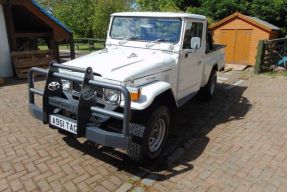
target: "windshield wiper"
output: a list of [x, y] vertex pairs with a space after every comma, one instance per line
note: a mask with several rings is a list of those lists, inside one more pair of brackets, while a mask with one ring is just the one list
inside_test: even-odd
[[161, 42], [165, 42], [168, 40], [162, 39], [157, 39], [153, 41], [148, 43], [149, 44], [146, 44], [147, 49], [148, 48], [152, 47], [157, 44]]
[[120, 45], [124, 44], [131, 40], [136, 40], [140, 38], [137, 36], [126, 36], [124, 39], [119, 42]]

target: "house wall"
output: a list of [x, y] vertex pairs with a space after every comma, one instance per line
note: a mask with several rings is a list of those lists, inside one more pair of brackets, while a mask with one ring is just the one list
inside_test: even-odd
[[246, 21], [245, 21], [238, 17], [235, 17], [226, 23], [217, 27], [212, 31], [213, 37], [215, 43], [220, 43], [220, 36], [221, 30], [226, 29], [234, 30], [235, 29], [245, 29], [252, 30], [252, 33], [250, 46], [249, 53], [250, 51], [249, 58], [249, 64], [251, 65], [255, 65], [257, 52], [257, 48], [259, 40], [263, 40], [268, 39], [270, 35], [268, 31], [264, 29], [262, 29]]
[[14, 74], [13, 73], [10, 56], [10, 51], [8, 41], [7, 33], [4, 16], [3, 7], [0, 3], [0, 59], [0, 77], [10, 77]]

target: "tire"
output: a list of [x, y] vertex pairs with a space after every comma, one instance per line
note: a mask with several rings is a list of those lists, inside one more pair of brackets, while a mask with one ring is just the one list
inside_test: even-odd
[[217, 72], [215, 68], [213, 68], [210, 75], [208, 82], [204, 87], [200, 89], [199, 93], [200, 99], [207, 101], [211, 100], [215, 94], [215, 92], [217, 85]]
[[128, 150], [127, 148], [128, 156], [133, 160], [145, 164], [149, 164], [159, 157], [164, 147], [168, 135], [168, 131], [170, 124], [170, 118], [169, 109], [165, 106], [160, 106], [154, 110], [149, 114], [151, 114], [147, 119], [146, 125], [143, 126], [138, 124], [131, 123], [130, 128], [130, 137], [128, 145]]

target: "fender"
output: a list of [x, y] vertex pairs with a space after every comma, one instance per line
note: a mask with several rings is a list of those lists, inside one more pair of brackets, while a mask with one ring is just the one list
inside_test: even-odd
[[147, 85], [141, 87], [141, 96], [139, 100], [135, 102], [136, 101], [132, 101], [131, 104], [131, 109], [136, 110], [143, 110], [149, 107], [153, 102], [156, 97], [161, 94], [168, 90], [172, 90], [172, 88], [170, 84], [166, 82], [157, 81]]

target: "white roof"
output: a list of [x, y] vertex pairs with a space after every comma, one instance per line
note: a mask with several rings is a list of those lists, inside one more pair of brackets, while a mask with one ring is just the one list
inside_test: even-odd
[[206, 17], [202, 15], [195, 14], [183, 13], [165, 12], [118, 12], [120, 13], [115, 13], [111, 15], [114, 16], [124, 16], [147, 17], [177, 17], [184, 18], [201, 19], [206, 20]]

